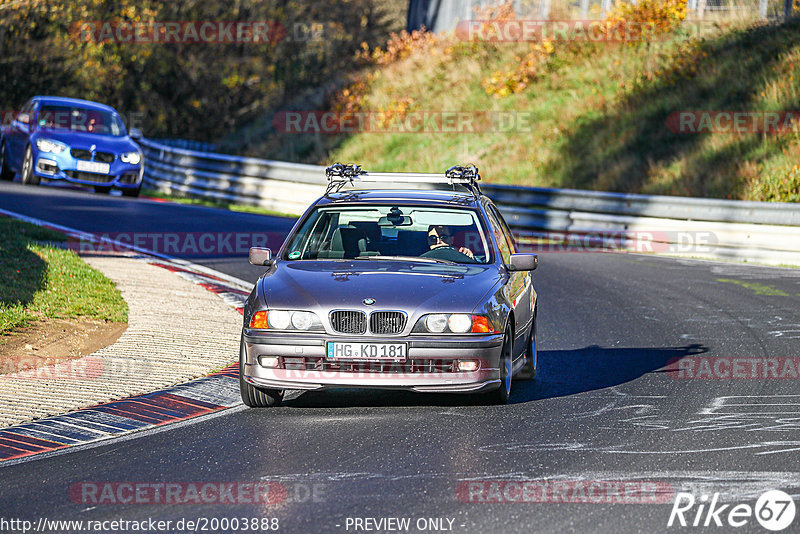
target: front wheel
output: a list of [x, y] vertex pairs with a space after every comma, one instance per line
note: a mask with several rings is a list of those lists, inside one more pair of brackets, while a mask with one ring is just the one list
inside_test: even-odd
[[486, 400], [492, 404], [502, 405], [507, 404], [510, 396], [512, 378], [513, 336], [509, 329], [507, 329], [502, 348], [502, 351], [499, 363], [500, 377], [500, 387], [496, 390], [491, 391], [486, 394]]
[[6, 151], [6, 147], [4, 142], [0, 146], [0, 180], [9, 181], [13, 181], [15, 174], [8, 165]]
[[245, 349], [242, 341], [240, 345], [239, 374], [240, 391], [243, 403], [247, 406], [253, 408], [274, 407], [279, 406], [283, 399], [284, 391], [280, 390], [267, 389], [254, 386], [244, 380]]
[[33, 163], [32, 150], [30, 146], [27, 146], [23, 162], [21, 176], [23, 184], [30, 185], [39, 185], [40, 179], [33, 171]]

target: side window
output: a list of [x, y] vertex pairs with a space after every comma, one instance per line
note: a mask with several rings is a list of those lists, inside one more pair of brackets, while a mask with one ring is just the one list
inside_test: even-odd
[[500, 222], [502, 230], [510, 247], [511, 253], [516, 253], [517, 251], [516, 244], [513, 235], [510, 230], [501, 213], [500, 213], [493, 204], [490, 208]]
[[492, 234], [493, 233], [499, 249], [503, 261], [506, 265], [510, 262], [511, 249], [508, 242], [496, 213], [491, 206], [487, 206], [487, 214], [490, 222]]

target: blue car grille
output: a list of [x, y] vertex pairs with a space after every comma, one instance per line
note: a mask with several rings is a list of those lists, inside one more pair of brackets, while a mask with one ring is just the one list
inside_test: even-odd
[[349, 334], [365, 334], [367, 323], [365, 313], [360, 311], [336, 311], [331, 313], [331, 324], [334, 330], [340, 333]]
[[[82, 149], [78, 149], [74, 148], [70, 150], [70, 154], [75, 158], [81, 160], [92, 161], [92, 152], [88, 150]], [[94, 161], [99, 162], [106, 163], [110, 163], [115, 160], [115, 156], [113, 153], [101, 152], [94, 152]]]
[[66, 170], [65, 173], [71, 178], [87, 182], [102, 183], [107, 183], [113, 181], [116, 177], [112, 175], [107, 175], [92, 173], [78, 171]]
[[70, 153], [74, 158], [84, 160], [91, 160], [91, 153], [89, 150], [79, 149], [74, 149], [74, 148], [70, 150]]

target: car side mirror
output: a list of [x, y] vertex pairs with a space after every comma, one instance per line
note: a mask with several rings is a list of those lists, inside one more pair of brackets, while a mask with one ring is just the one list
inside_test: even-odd
[[31, 116], [27, 113], [20, 113], [17, 117], [17, 121], [23, 124], [29, 125], [31, 121]]
[[251, 265], [263, 266], [268, 265], [272, 263], [272, 253], [271, 249], [267, 248], [259, 247], [251, 247], [249, 250], [249, 261]]
[[538, 254], [518, 253], [511, 255], [508, 267], [508, 270], [513, 271], [530, 271], [535, 270], [538, 266]]
[[135, 141], [137, 141], [143, 138], [143, 134], [141, 130], [137, 128], [131, 128], [129, 132], [129, 137]]

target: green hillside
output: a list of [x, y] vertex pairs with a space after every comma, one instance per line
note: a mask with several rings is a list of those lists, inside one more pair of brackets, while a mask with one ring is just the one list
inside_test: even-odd
[[[401, 34], [380, 49], [364, 48], [359, 58], [365, 66], [350, 88], [329, 98], [327, 108], [340, 112], [361, 112], [382, 125], [381, 132], [323, 133], [272, 133], [246, 151], [252, 155], [309, 162], [354, 161], [374, 170], [410, 169], [436, 171], [455, 163], [476, 163], [491, 182], [643, 193], [786, 201], [800, 201], [800, 28], [797, 20], [778, 24], [731, 21], [695, 23], [685, 20], [681, 1], [644, 2], [625, 13], [612, 13], [654, 26], [643, 39], [627, 43], [558, 40], [522, 43], [474, 42], [451, 35]], [[700, 111], [720, 121], [716, 112], [797, 112], [796, 123], [779, 114], [783, 129], [766, 133], [750, 130], [696, 133], [676, 131], [679, 111]], [[458, 130], [418, 133], [403, 132], [403, 121], [420, 115], [459, 111], [490, 122], [475, 133]], [[500, 115], [518, 119], [512, 128], [499, 128], [490, 124]]]

